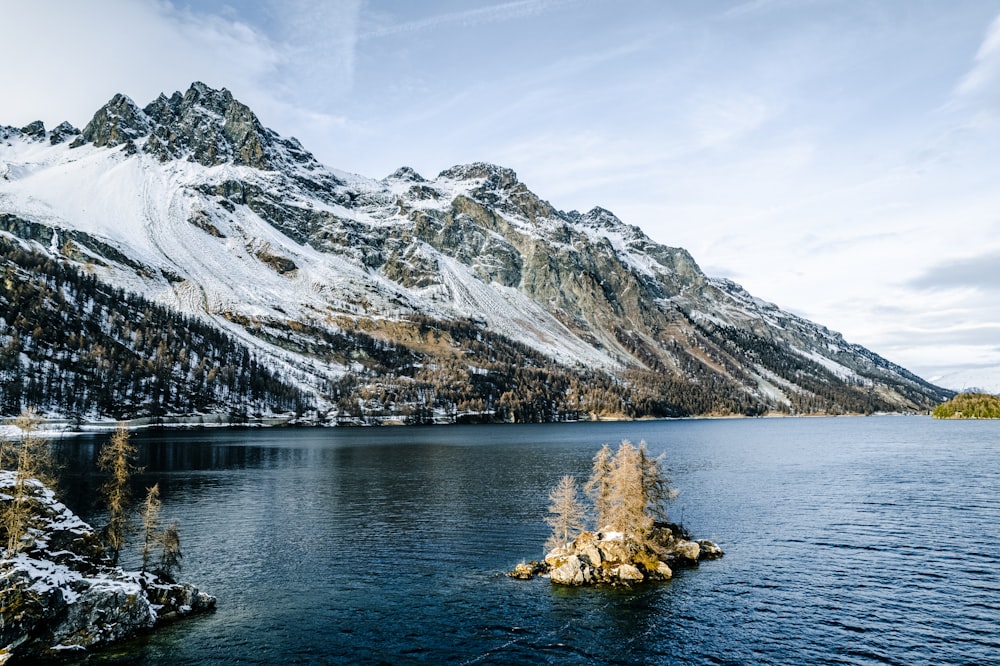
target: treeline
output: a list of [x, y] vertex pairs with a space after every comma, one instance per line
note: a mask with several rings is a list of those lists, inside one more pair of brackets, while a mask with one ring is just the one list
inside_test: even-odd
[[701, 365], [693, 369], [697, 379], [689, 379], [664, 371], [630, 369], [617, 378], [603, 371], [580, 366], [565, 368], [529, 346], [489, 332], [474, 320], [440, 321], [418, 315], [387, 330], [350, 332], [356, 339], [382, 335], [407, 340], [405, 345], [356, 340], [345, 344], [362, 368], [330, 384], [327, 391], [334, 401], [335, 418], [344, 423], [377, 423], [390, 419], [409, 423], [454, 422], [555, 422], [604, 418], [680, 417], [698, 414], [759, 415], [782, 407], [759, 399], [726, 378]]
[[[837, 414], [850, 413], [870, 414], [880, 411], [895, 411], [897, 406], [882, 398], [870, 384], [858, 379], [846, 379], [838, 376], [825, 367], [786, 348], [773, 341], [754, 334], [748, 330], [725, 326], [717, 326], [709, 329], [700, 326], [700, 331], [715, 342], [729, 354], [745, 363], [756, 364], [772, 372], [779, 377], [797, 386], [799, 390], [786, 392], [794, 412], [802, 414]], [[730, 364], [726, 366], [732, 372], [741, 372], [736, 362], [726, 359], [719, 359]]]
[[228, 413], [239, 419], [256, 413], [302, 411], [311, 406], [311, 398], [258, 362], [247, 348], [216, 327], [108, 285], [68, 264], [28, 249], [7, 238], [0, 238], [0, 414], [14, 415], [29, 407], [71, 416], [122, 419], [171, 414]]
[[962, 393], [936, 407], [932, 413], [933, 417], [941, 419], [961, 418], [968, 419], [1000, 419], [1000, 396], [982, 393]]

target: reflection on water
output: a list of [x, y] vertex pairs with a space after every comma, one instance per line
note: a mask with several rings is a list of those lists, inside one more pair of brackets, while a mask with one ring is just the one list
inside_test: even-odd
[[[166, 518], [180, 521], [186, 577], [220, 598], [216, 614], [185, 621], [119, 649], [86, 660], [115, 663], [470, 663], [983, 663], [996, 657], [1000, 560], [1000, 458], [996, 423], [942, 423], [915, 418], [804, 419], [385, 429], [204, 431], [136, 433], [144, 471], [135, 480], [135, 495], [159, 481]], [[597, 447], [623, 439], [646, 440], [652, 452], [662, 452], [680, 495], [671, 512], [696, 534], [719, 541], [728, 555], [662, 585], [637, 589], [560, 589], [543, 580], [519, 582], [501, 576], [521, 559], [541, 557], [548, 491], [563, 473], [585, 478]], [[104, 437], [86, 437], [58, 443], [65, 503], [99, 524], [94, 463]]]

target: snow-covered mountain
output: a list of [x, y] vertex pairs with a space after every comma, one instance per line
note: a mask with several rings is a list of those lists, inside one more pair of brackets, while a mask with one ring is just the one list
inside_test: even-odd
[[118, 94], [80, 131], [65, 123], [48, 132], [39, 122], [23, 128], [0, 127], [0, 232], [26, 248], [72, 265], [109, 284], [197, 318], [237, 338], [262, 363], [313, 397], [313, 405], [331, 416], [355, 418], [471, 414], [507, 420], [712, 413], [923, 411], [948, 396], [946, 392], [831, 331], [755, 298], [733, 282], [706, 277], [686, 250], [659, 245], [606, 210], [560, 212], [530, 191], [510, 169], [481, 163], [453, 167], [428, 180], [406, 167], [376, 181], [322, 166], [294, 139], [280, 138], [228, 92], [196, 83], [186, 92], [160, 97], [143, 108]]
[[979, 392], [1000, 395], [1000, 366], [960, 370], [948, 373], [933, 378], [936, 384], [961, 392]]

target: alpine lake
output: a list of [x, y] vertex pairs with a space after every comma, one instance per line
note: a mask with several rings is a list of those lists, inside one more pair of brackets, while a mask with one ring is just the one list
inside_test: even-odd
[[[144, 470], [133, 480], [137, 499], [154, 483], [160, 483], [164, 519], [178, 521], [184, 555], [181, 578], [218, 597], [216, 612], [183, 620], [121, 645], [65, 660], [92, 664], [1000, 664], [1000, 422], [895, 417], [696, 420], [579, 424], [372, 428], [137, 431], [132, 436]], [[726, 557], [677, 572], [671, 581], [639, 587], [564, 588], [542, 578], [522, 582], [505, 576], [519, 561], [543, 558], [549, 490], [567, 473], [585, 482], [596, 450], [624, 439], [645, 443], [663, 462], [679, 495], [670, 506], [671, 519], [724, 548]], [[84, 435], [57, 440], [63, 502], [99, 527], [97, 455], [108, 435]]]

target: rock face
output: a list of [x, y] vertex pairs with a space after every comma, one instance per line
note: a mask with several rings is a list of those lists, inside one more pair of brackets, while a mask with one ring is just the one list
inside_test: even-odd
[[[84, 650], [122, 640], [153, 628], [161, 622], [214, 608], [216, 600], [192, 585], [164, 580], [149, 572], [131, 572], [101, 564], [102, 549], [92, 528], [55, 499], [51, 490], [31, 479], [30, 500], [35, 506], [37, 519], [22, 549], [14, 555], [6, 554], [0, 565], [0, 664], [11, 658], [51, 657], [65, 650]], [[0, 499], [10, 501], [5, 491], [13, 485], [13, 473], [0, 470]]]
[[571, 543], [563, 547], [554, 549], [547, 554], [544, 563], [519, 564], [509, 575], [521, 579], [529, 579], [535, 575], [547, 573], [553, 584], [572, 586], [605, 584], [616, 585], [631, 585], [647, 582], [670, 580], [675, 568], [696, 566], [700, 560], [715, 559], [723, 555], [722, 549], [708, 539], [695, 542], [688, 540], [683, 530], [675, 525], [662, 524], [656, 527], [645, 545], [638, 545], [619, 532], [583, 532]]

